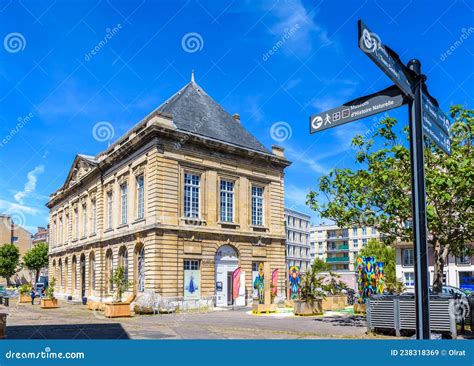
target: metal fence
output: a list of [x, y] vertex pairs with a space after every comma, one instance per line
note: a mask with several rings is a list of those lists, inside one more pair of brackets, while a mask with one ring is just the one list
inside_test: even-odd
[[[415, 301], [414, 296], [393, 296], [382, 295], [378, 296], [374, 296], [367, 300], [367, 326], [369, 331], [373, 332], [379, 330], [393, 330], [398, 337], [403, 331], [415, 331], [416, 327], [415, 306]], [[448, 296], [433, 296], [430, 296], [430, 327], [432, 332], [447, 334], [451, 335], [453, 339], [457, 337], [457, 329], [456, 324], [461, 321], [457, 309], [459, 309], [460, 304], [459, 300]]]

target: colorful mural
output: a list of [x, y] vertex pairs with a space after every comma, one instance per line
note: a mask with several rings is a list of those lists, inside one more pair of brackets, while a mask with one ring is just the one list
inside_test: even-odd
[[255, 279], [253, 286], [258, 292], [259, 303], [264, 305], [264, 266], [263, 262], [260, 262], [258, 266], [258, 273]]
[[367, 298], [374, 294], [384, 293], [384, 262], [377, 262], [375, 257], [357, 257], [357, 273], [358, 295], [357, 301], [361, 304], [365, 303]]
[[290, 292], [289, 297], [291, 299], [295, 299], [299, 298], [300, 289], [299, 287], [301, 279], [301, 275], [299, 266], [290, 266], [289, 271], [289, 282], [290, 286], [289, 291]]
[[272, 273], [272, 295], [273, 297], [277, 296], [278, 290], [278, 277], [279, 269], [275, 269]]

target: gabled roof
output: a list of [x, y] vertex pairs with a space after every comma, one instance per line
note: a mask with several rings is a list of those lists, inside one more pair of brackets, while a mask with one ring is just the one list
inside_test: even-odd
[[71, 167], [65, 182], [62, 188], [67, 188], [73, 185], [96, 166], [97, 162], [95, 158], [91, 156], [81, 154], [77, 154], [75, 158], [73, 163]]
[[179, 130], [199, 135], [261, 152], [270, 153], [261, 143], [227, 112], [213, 99], [193, 80], [192, 80], [173, 96], [160, 106], [156, 110], [173, 115], [173, 121]]

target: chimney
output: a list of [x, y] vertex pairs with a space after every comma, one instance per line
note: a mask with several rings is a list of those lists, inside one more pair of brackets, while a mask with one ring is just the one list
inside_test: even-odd
[[284, 148], [277, 145], [272, 145], [272, 153], [277, 156], [283, 158], [284, 156]]
[[232, 117], [234, 121], [238, 122], [239, 124], [240, 122], [240, 115], [237, 113], [235, 113]]

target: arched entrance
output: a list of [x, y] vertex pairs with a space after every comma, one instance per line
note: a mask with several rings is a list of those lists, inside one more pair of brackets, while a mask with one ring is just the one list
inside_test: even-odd
[[215, 258], [215, 277], [216, 299], [216, 306], [224, 307], [233, 305], [232, 294], [233, 284], [232, 277], [233, 271], [239, 267], [239, 261], [237, 251], [232, 246], [224, 245], [217, 250]]

